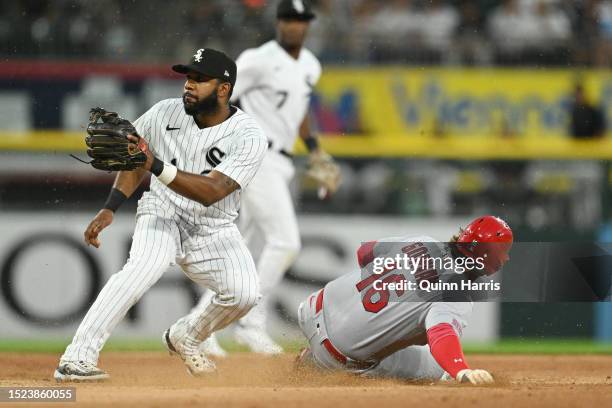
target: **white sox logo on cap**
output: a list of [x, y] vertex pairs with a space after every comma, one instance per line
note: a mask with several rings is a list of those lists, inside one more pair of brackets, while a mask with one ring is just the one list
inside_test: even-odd
[[295, 10], [299, 13], [303, 13], [305, 9], [302, 0], [293, 0], [293, 5]]
[[230, 75], [228, 71], [226, 69], [224, 72], [224, 76], [229, 77]]
[[194, 53], [194, 60], [197, 62], [201, 62], [202, 58], [202, 54], [204, 51], [204, 49], [198, 49], [196, 53], [195, 55]]

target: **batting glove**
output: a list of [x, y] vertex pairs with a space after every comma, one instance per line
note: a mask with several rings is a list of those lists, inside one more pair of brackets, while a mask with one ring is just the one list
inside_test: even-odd
[[494, 382], [494, 380], [491, 374], [485, 370], [479, 369], [463, 369], [456, 375], [456, 380], [461, 383], [469, 383], [475, 385], [490, 384]]

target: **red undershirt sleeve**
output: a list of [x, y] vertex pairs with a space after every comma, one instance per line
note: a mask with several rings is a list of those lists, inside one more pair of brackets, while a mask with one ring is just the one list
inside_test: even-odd
[[445, 323], [440, 323], [427, 330], [428, 343], [432, 355], [439, 365], [455, 379], [459, 371], [469, 368], [465, 360], [459, 338], [456, 333], [451, 324]]

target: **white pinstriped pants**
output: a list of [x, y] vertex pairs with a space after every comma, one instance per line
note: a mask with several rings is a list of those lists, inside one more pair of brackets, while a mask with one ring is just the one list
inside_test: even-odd
[[289, 186], [294, 176], [295, 172], [292, 161], [278, 152], [270, 151], [266, 156], [259, 171], [242, 195], [242, 209], [240, 226], [251, 249], [263, 238], [263, 247], [257, 263], [257, 270], [259, 274], [263, 299], [250, 313], [240, 320], [240, 324], [245, 327], [265, 330], [267, 317], [266, 308], [266, 303], [272, 290], [277, 287], [282, 280], [285, 273], [295, 261], [301, 248], [301, 241], [297, 219]]
[[[266, 329], [268, 303], [270, 294], [281, 282], [285, 273], [296, 259], [301, 248], [301, 241], [297, 219], [289, 186], [294, 176], [295, 169], [291, 160], [277, 152], [269, 151], [265, 157], [261, 167], [249, 185], [242, 193], [241, 217], [238, 224], [251, 250], [263, 240], [263, 247], [257, 264], [262, 300], [245, 316], [238, 323], [245, 328], [262, 330]], [[206, 291], [192, 312], [197, 313], [208, 305], [213, 294]]]
[[188, 235], [175, 221], [148, 214], [138, 215], [129, 259], [123, 269], [110, 278], [87, 313], [61, 360], [81, 360], [96, 364], [100, 352], [115, 326], [121, 321], [129, 309], [158, 281], [169, 266], [177, 262], [189, 278], [215, 292], [213, 299], [201, 312], [180, 320], [186, 335], [199, 342], [203, 341], [213, 332], [219, 330], [243, 316], [255, 305], [260, 297], [258, 279], [253, 260], [236, 226], [232, 224], [212, 234], [206, 235]]

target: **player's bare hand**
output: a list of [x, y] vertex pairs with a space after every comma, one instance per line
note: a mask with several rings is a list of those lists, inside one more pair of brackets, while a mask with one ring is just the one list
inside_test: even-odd
[[97, 248], [99, 248], [100, 244], [98, 237], [99, 233], [105, 228], [111, 224], [113, 220], [114, 214], [111, 210], [105, 209], [101, 209], [97, 214], [88, 226], [84, 234], [84, 238], [87, 245], [92, 245]]
[[494, 380], [492, 376], [488, 371], [480, 369], [464, 369], [458, 373], [456, 378], [458, 382], [463, 383], [469, 383], [475, 385], [493, 384]]
[[130, 148], [136, 150], [140, 150], [146, 154], [147, 158], [143, 168], [148, 171], [150, 170], [154, 159], [153, 153], [151, 152], [145, 139], [136, 135], [128, 135], [127, 137], [130, 142]]

